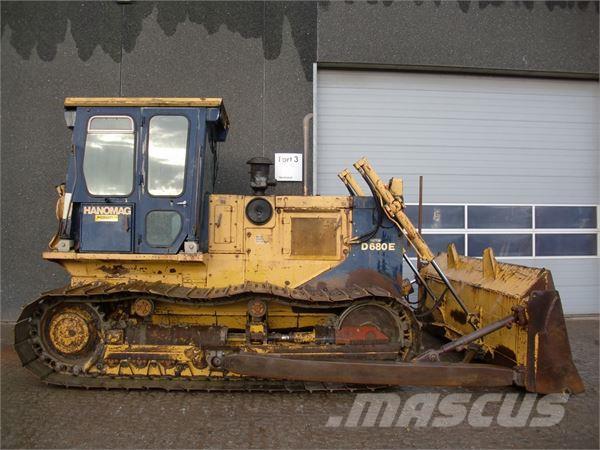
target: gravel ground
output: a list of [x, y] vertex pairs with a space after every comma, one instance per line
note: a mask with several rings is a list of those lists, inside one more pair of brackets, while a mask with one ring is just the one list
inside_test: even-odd
[[[351, 393], [317, 394], [270, 394], [170, 393], [159, 391], [135, 392], [68, 389], [45, 386], [22, 368], [12, 348], [12, 324], [1, 324], [1, 448], [189, 448], [200, 447], [287, 448], [383, 448], [416, 447], [427, 448], [598, 448], [599, 408], [598, 385], [599, 321], [594, 319], [571, 319], [567, 321], [575, 362], [586, 384], [586, 393], [569, 398], [563, 420], [552, 427], [504, 428], [494, 421], [490, 427], [473, 427], [464, 422], [448, 428], [419, 427], [413, 422], [407, 427], [326, 427], [330, 416], [345, 416], [349, 413], [356, 395]], [[402, 403], [413, 394], [429, 392], [445, 395], [452, 392], [472, 393], [475, 398], [488, 391], [476, 390], [419, 389], [408, 388], [389, 391], [401, 398]], [[516, 393], [520, 391], [511, 388], [493, 392]], [[485, 414], [493, 415], [495, 407], [493, 403]]]

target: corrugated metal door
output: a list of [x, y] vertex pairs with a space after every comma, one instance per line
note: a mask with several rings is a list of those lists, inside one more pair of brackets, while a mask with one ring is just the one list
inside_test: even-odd
[[[327, 70], [318, 70], [315, 101], [316, 191], [321, 195], [346, 193], [336, 174], [363, 155], [369, 158], [384, 179], [397, 175], [405, 179], [405, 201], [416, 203], [418, 175], [425, 177], [425, 202], [429, 204], [488, 205], [532, 205], [541, 210], [539, 205], [592, 206], [597, 217], [600, 198], [598, 82], [593, 81], [375, 71]], [[598, 217], [590, 229], [572, 231], [587, 235], [585, 254], [556, 251], [557, 256], [547, 257], [536, 256], [535, 221], [523, 233], [531, 233], [531, 254], [509, 259], [514, 263], [551, 267], [568, 313], [599, 313]], [[498, 233], [517, 233], [503, 225]], [[464, 226], [465, 242], [470, 240], [466, 222]], [[562, 233], [571, 231], [545, 229], [544, 232]], [[595, 240], [595, 248], [589, 248], [590, 237]], [[508, 253], [506, 259], [518, 255]]]

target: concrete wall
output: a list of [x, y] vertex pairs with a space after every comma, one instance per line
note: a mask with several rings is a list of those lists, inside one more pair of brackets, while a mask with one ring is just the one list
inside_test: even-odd
[[452, 2], [436, 1], [384, 2], [334, 2], [319, 10], [318, 33], [318, 57], [320, 62], [332, 62], [392, 65], [439, 66], [461, 69], [465, 67], [506, 71], [532, 71], [586, 73], [598, 73], [598, 2], [486, 1], [462, 1]]
[[[62, 117], [62, 100], [68, 96], [223, 96], [233, 125], [227, 142], [221, 146], [221, 169], [216, 189], [224, 193], [249, 193], [246, 160], [255, 155], [272, 156], [275, 151], [302, 151], [302, 117], [312, 110], [312, 66], [314, 62], [350, 64], [444, 66], [593, 74], [598, 72], [598, 2], [436, 2], [260, 2], [105, 2], [2, 2], [2, 87], [1, 185], [2, 189], [2, 320], [14, 320], [23, 304], [35, 298], [39, 292], [67, 282], [62, 270], [39, 258], [55, 228], [53, 186], [63, 181], [70, 138]], [[301, 193], [301, 183], [282, 183], [275, 189], [278, 194]]]

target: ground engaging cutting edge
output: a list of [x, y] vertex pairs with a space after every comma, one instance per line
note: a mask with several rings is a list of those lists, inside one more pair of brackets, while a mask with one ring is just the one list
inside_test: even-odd
[[[454, 247], [435, 257], [405, 214], [401, 179], [383, 183], [365, 158], [354, 165], [371, 191], [367, 197], [348, 171], [339, 174], [351, 196], [268, 196], [270, 162], [261, 157], [249, 160], [253, 196], [214, 194], [213, 188], [218, 166], [218, 142], [225, 141], [229, 123], [221, 98], [67, 98], [64, 116], [74, 135], [66, 183], [58, 187], [58, 231], [43, 258], [61, 264], [71, 275], [71, 284], [46, 293], [25, 307], [15, 327], [15, 346], [24, 366], [48, 383], [82, 387], [226, 390], [332, 390], [393, 385], [448, 386], [501, 386], [514, 384], [534, 392], [581, 392], [584, 387], [572, 362], [560, 300], [547, 270], [498, 263], [489, 248], [480, 260], [457, 255]], [[438, 331], [451, 341], [438, 348], [422, 349], [421, 330]], [[424, 266], [419, 271], [405, 252], [410, 247]], [[402, 278], [403, 262], [414, 272], [414, 283]]]

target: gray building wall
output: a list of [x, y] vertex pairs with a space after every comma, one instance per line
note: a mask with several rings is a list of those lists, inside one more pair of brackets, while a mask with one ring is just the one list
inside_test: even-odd
[[385, 2], [333, 2], [318, 12], [318, 58], [320, 62], [342, 63], [346, 66], [356, 64], [411, 66], [442, 66], [445, 71], [453, 68], [461, 71], [465, 68], [506, 71], [536, 71], [581, 74], [598, 74], [598, 2], [486, 1], [465, 1], [449, 2], [439, 1]]
[[[233, 125], [227, 142], [220, 147], [221, 159], [217, 191], [224, 193], [249, 193], [246, 160], [255, 155], [272, 156], [275, 151], [302, 151], [302, 117], [312, 110], [312, 66], [314, 62], [349, 66], [366, 64], [389, 67], [414, 66], [551, 72], [571, 76], [598, 76], [598, 2], [481, 1], [477, 2], [382, 2], [101, 2], [0, 2], [2, 26], [1, 198], [2, 202], [1, 304], [3, 321], [16, 319], [20, 307], [43, 291], [67, 282], [61, 269], [39, 258], [55, 228], [53, 186], [64, 180], [70, 136], [62, 118], [62, 100], [67, 96], [223, 96]], [[279, 194], [301, 194], [301, 183], [281, 183], [274, 191]]]

